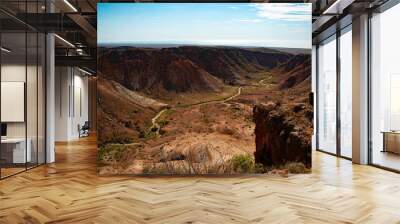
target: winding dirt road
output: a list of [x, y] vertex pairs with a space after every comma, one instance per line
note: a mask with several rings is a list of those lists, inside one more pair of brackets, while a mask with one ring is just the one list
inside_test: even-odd
[[[237, 92], [233, 95], [227, 98], [220, 100], [213, 100], [202, 102], [197, 103], [188, 105], [180, 106], [178, 107], [183, 107], [194, 106], [203, 105], [213, 103], [225, 103], [241, 95], [243, 87], [238, 87]], [[152, 125], [149, 130], [150, 131], [152, 131], [155, 127], [156, 129], [156, 135], [159, 136], [159, 132], [160, 128], [159, 124], [157, 122], [158, 118], [164, 113], [170, 109], [177, 108], [175, 107], [167, 109], [165, 109], [161, 110], [156, 116], [152, 118]], [[270, 73], [267, 74], [269, 74], [268, 77], [263, 79], [258, 82], [259, 85], [265, 85], [263, 86], [271, 85], [270, 83], [268, 84], [264, 84], [265, 79], [266, 80], [270, 80], [272, 77]]]
[[152, 125], [149, 130], [151, 131], [155, 128], [157, 129], [156, 132], [157, 137], [159, 134], [160, 127], [158, 123], [157, 124], [157, 119], [165, 112], [169, 109], [164, 109], [160, 111], [159, 112], [156, 116], [152, 118]]
[[[195, 106], [208, 104], [213, 103], [217, 103], [219, 102], [224, 103], [233, 99], [241, 95], [242, 89], [244, 87], [238, 87], [237, 92], [233, 95], [225, 99], [219, 100], [215, 100], [203, 102], [198, 103], [189, 105], [185, 105], [188, 106]], [[160, 128], [159, 124], [157, 122], [158, 118], [169, 109], [173, 109], [174, 107], [173, 108], [165, 109], [161, 110], [156, 116], [152, 118], [152, 125], [149, 130], [150, 131], [152, 131], [155, 127], [156, 129], [156, 135], [159, 136], [159, 132]]]

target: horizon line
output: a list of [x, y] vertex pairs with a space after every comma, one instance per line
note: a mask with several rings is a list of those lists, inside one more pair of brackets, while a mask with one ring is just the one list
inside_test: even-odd
[[[290, 49], [305, 49], [310, 50], [313, 48], [301, 47], [288, 47], [274, 46], [254, 45], [232, 45], [226, 44], [228, 45], [214, 44], [204, 44], [176, 43], [132, 43], [126, 42], [128, 43], [97, 43], [98, 46], [108, 46], [113, 45], [116, 47], [130, 47], [144, 45], [148, 46], [165, 45], [187, 46], [194, 46], [215, 47], [239, 47], [237, 48], [244, 47], [267, 48], [271, 48]], [[162, 47], [158, 47], [156, 48], [160, 48]]]

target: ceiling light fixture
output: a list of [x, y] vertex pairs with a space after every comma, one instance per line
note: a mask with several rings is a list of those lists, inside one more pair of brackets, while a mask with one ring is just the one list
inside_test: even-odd
[[6, 48], [2, 47], [0, 48], [2, 52], [3, 51], [7, 53], [10, 53], [12, 51]]
[[78, 67], [78, 70], [90, 76], [93, 75], [93, 74], [85, 70]]
[[70, 42], [60, 36], [56, 34], [53, 35], [58, 38], [58, 39], [62, 41], [69, 46], [73, 48], [75, 48], [75, 45], [74, 45]]
[[79, 48], [77, 48], [76, 51], [78, 55], [84, 55], [84, 53], [83, 49]]
[[332, 14], [332, 15], [334, 14], [339, 15], [337, 14], [342, 14], [344, 9], [346, 8], [354, 2], [356, 0], [337, 0], [327, 8], [322, 14], [327, 15]]
[[64, 3], [68, 5], [74, 12], [78, 12], [78, 11], [68, 0], [64, 0]]

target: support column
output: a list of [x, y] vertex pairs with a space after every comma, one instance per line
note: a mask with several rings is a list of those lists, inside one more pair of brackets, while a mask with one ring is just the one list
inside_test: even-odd
[[[54, 142], [55, 130], [55, 42], [55, 38], [53, 33], [47, 33], [46, 36], [46, 97], [46, 163], [51, 163], [55, 162], [55, 146]], [[54, 12], [54, 6], [51, 1], [46, 1], [46, 12]]]
[[55, 43], [53, 34], [47, 34], [46, 39], [46, 64], [47, 62], [46, 71], [46, 147], [46, 163], [50, 163], [55, 162], [55, 147], [54, 143], [55, 127]]
[[352, 159], [354, 163], [361, 164], [368, 164], [368, 59], [368, 15], [364, 14], [357, 18], [353, 19], [352, 28], [352, 71], [353, 75], [352, 82], [352, 93], [353, 97], [352, 102]]

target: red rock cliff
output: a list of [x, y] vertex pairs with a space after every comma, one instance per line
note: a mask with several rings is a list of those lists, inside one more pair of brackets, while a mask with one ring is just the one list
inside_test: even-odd
[[[281, 105], [270, 102], [269, 103], [256, 105], [254, 108], [253, 118], [256, 125], [255, 129], [256, 143], [255, 159], [257, 163], [261, 163], [267, 166], [276, 166], [283, 165], [289, 162], [301, 162], [308, 167], [311, 167], [311, 146], [312, 124], [312, 109], [309, 105], [301, 104], [281, 106]], [[296, 114], [300, 114], [301, 119], [295, 118]]]

